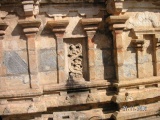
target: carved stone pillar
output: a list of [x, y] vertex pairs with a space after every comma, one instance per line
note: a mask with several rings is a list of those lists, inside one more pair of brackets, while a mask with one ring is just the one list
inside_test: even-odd
[[38, 88], [39, 86], [38, 70], [38, 67], [37, 54], [35, 40], [36, 33], [39, 31], [39, 27], [41, 23], [40, 21], [36, 20], [20, 20], [18, 24], [22, 26], [23, 30], [23, 31], [25, 34], [27, 38], [27, 47], [28, 61], [29, 73], [31, 88]]
[[94, 36], [96, 33], [97, 28], [98, 30], [98, 24], [103, 20], [100, 18], [85, 18], [81, 20], [81, 22], [83, 26], [85, 31], [86, 31], [88, 41], [87, 39], [87, 41], [88, 47], [87, 45], [88, 50], [88, 54], [89, 70], [89, 80], [95, 80], [95, 71], [96, 73], [95, 64], [95, 52], [94, 48], [95, 50], [94, 40]]
[[135, 46], [137, 54], [136, 52], [136, 61], [137, 63], [136, 62], [137, 72], [137, 78], [143, 78], [144, 76], [144, 66], [142, 62], [141, 64], [141, 59], [142, 59], [144, 55], [143, 54], [143, 43], [144, 45], [143, 35], [140, 37], [143, 39], [138, 38], [140, 39], [132, 40], [133, 45]]
[[55, 33], [56, 37], [56, 41], [57, 53], [57, 72], [58, 70], [57, 75], [58, 78], [57, 83], [64, 83], [65, 79], [67, 79], [67, 77], [65, 75], [65, 61], [64, 56], [65, 58], [64, 53], [65, 55], [64, 50], [64, 46], [63, 37], [65, 30], [66, 26], [70, 23], [69, 22], [68, 20], [55, 20], [51, 21], [48, 21], [47, 24], [47, 28], [48, 26], [51, 30], [52, 28], [52, 32]]
[[126, 79], [124, 77], [124, 71], [123, 67], [124, 61], [124, 50], [123, 37], [123, 33], [125, 26], [125, 24], [124, 24], [128, 17], [124, 16], [118, 16], [120, 17], [114, 16], [109, 16], [111, 17], [107, 18], [106, 22], [109, 23], [110, 27], [110, 30], [112, 30], [114, 44], [114, 48], [115, 64], [116, 70], [117, 80], [122, 80]]

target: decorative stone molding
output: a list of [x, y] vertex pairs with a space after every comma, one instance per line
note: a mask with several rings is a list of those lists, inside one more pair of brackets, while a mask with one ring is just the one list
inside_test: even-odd
[[53, 29], [51, 30], [55, 33], [63, 33], [64, 35], [65, 29], [69, 23], [69, 20], [67, 19], [60, 19], [62, 20], [58, 20], [48, 21], [47, 23], [47, 27], [51, 29]]
[[159, 18], [160, 20], [160, 15], [152, 12], [143, 12], [143, 13], [141, 12], [139, 13], [138, 13], [132, 17], [130, 17], [128, 21], [126, 23], [126, 28], [129, 29], [135, 28], [138, 27], [147, 27], [156, 28], [160, 27], [160, 23]]
[[83, 18], [82, 17], [81, 22], [83, 26], [85, 31], [96, 31], [98, 29], [98, 25], [101, 21], [102, 23], [102, 18]]
[[27, 38], [27, 47], [28, 57], [29, 71], [30, 83], [32, 88], [37, 88], [39, 87], [38, 83], [39, 85], [38, 74], [38, 67], [37, 54], [35, 42], [35, 38], [36, 34], [39, 30], [39, 28], [41, 24], [42, 23], [38, 20], [19, 20], [18, 24], [22, 26], [23, 30], [23, 31], [25, 34]]

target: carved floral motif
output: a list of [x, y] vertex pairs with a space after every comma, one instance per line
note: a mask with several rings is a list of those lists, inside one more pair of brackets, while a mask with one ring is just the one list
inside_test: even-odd
[[75, 45], [71, 44], [69, 45], [68, 50], [69, 65], [69, 75], [73, 77], [74, 78], [82, 78], [82, 45], [79, 43]]

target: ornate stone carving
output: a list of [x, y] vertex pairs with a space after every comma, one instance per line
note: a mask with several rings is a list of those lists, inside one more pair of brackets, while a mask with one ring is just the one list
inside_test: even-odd
[[143, 12], [145, 13], [140, 12], [142, 13], [137, 13], [137, 14], [129, 19], [126, 23], [127, 28], [129, 29], [137, 27], [152, 27], [157, 28], [155, 27], [160, 27], [160, 21], [159, 23], [160, 15], [155, 13], [149, 12]]
[[83, 77], [82, 70], [82, 45], [79, 43], [75, 45], [74, 44], [70, 44], [68, 47], [68, 51], [69, 65], [69, 76], [70, 76], [77, 79], [77, 78], [81, 78]]

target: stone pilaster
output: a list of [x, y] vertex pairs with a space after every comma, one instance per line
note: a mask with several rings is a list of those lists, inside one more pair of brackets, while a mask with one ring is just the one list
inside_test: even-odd
[[143, 52], [143, 43], [144, 45], [143, 35], [140, 37], [143, 39], [138, 38], [140, 39], [132, 40], [133, 45], [135, 46], [136, 52], [136, 60], [137, 74], [137, 78], [143, 78], [144, 76], [144, 68], [145, 70], [143, 63], [141, 63], [141, 59], [144, 57]]
[[86, 31], [87, 37], [87, 42], [88, 54], [89, 70], [89, 80], [95, 80], [95, 71], [96, 73], [95, 64], [95, 48], [94, 41], [94, 37], [98, 28], [98, 24], [103, 20], [100, 18], [83, 18], [81, 21], [81, 22], [83, 26], [85, 31]]
[[47, 23], [47, 28], [48, 26], [51, 30], [52, 28], [52, 32], [55, 33], [56, 39], [57, 55], [57, 76], [58, 78], [57, 83], [63, 83], [67, 80], [67, 76], [65, 74], [65, 60], [64, 45], [63, 38], [66, 26], [69, 24], [69, 21], [65, 19], [61, 19], [63, 20], [59, 20], [55, 21], [57, 20], [49, 21]]
[[37, 20], [20, 20], [18, 24], [22, 26], [23, 30], [23, 31], [25, 34], [27, 38], [27, 47], [28, 61], [29, 73], [31, 88], [38, 88], [39, 84], [38, 71], [38, 65], [37, 56], [36, 45], [35, 40], [36, 34], [39, 30], [39, 25], [40, 27], [41, 22]]
[[124, 76], [124, 71], [123, 67], [124, 61], [124, 47], [123, 32], [125, 27], [125, 23], [124, 25], [125, 21], [129, 18], [126, 16], [110, 16], [110, 17], [106, 19], [106, 22], [110, 25], [109, 29], [110, 27], [110, 30], [112, 30], [113, 37], [114, 47], [114, 54], [115, 62], [116, 72], [117, 80], [120, 81], [125, 79]]

